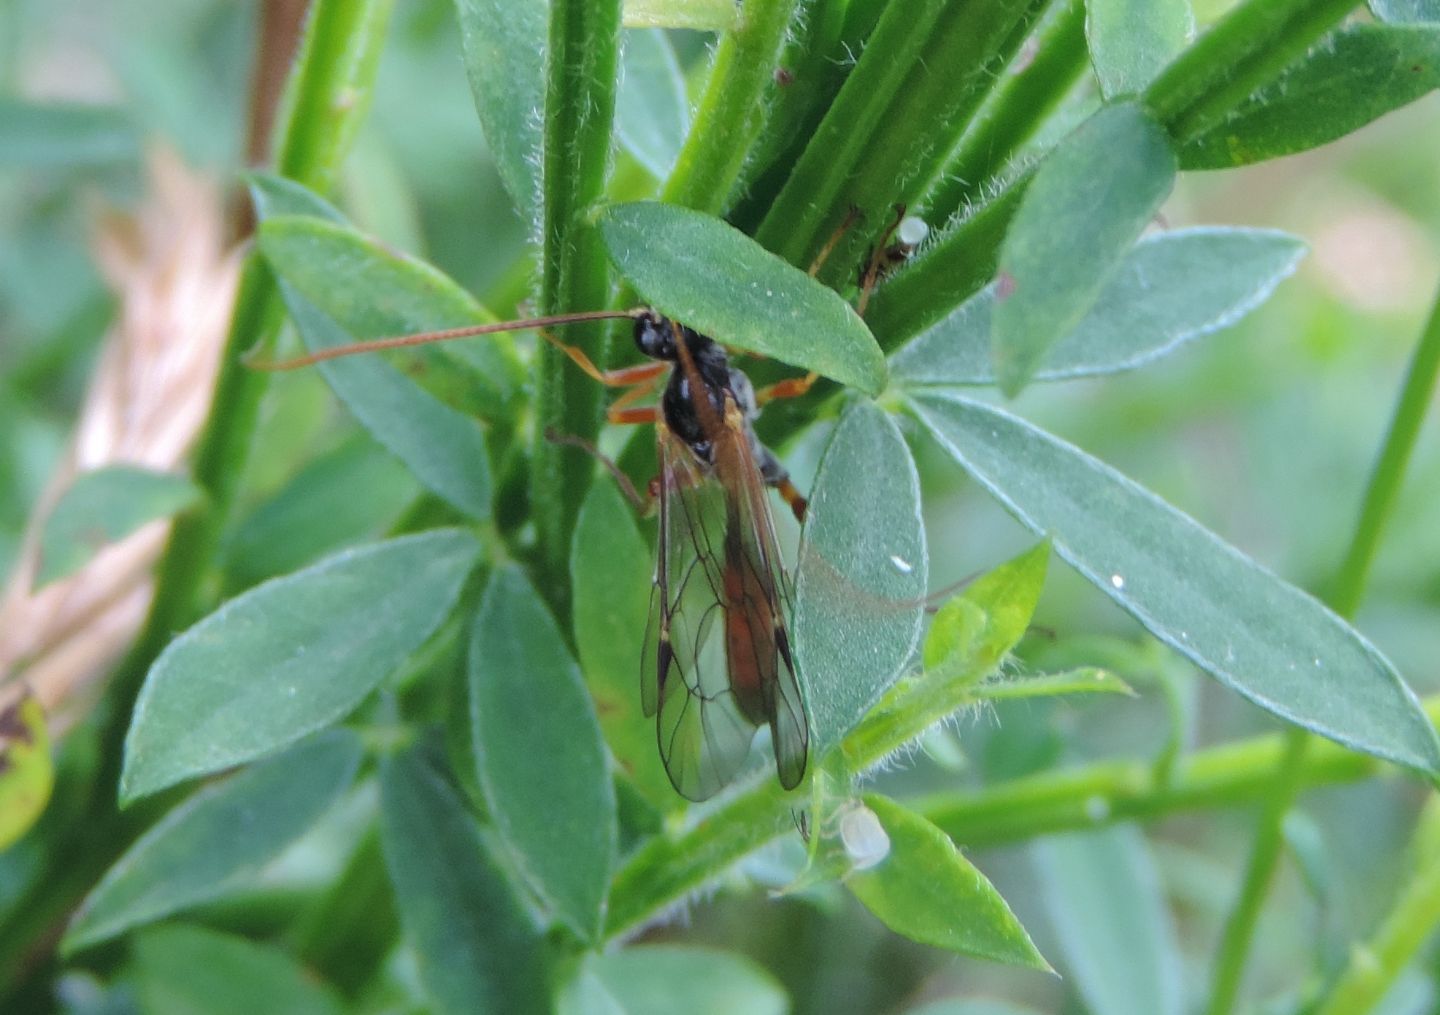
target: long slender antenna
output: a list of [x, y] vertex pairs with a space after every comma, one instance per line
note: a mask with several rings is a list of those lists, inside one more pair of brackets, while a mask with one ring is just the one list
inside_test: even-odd
[[324, 361], [371, 352], [426, 344], [507, 331], [535, 329], [601, 320], [634, 319], [647, 312], [646, 308], [633, 308], [628, 310], [611, 310], [579, 312], [396, 336], [328, 348], [295, 358], [277, 361], [256, 360], [247, 353], [240, 361], [248, 368], [265, 371], [285, 371], [305, 367]]

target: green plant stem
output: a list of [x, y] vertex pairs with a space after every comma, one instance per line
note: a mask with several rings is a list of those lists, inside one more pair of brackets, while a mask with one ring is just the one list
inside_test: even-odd
[[[1198, 134], [1282, 70], [1356, 6], [1354, 0], [1243, 0], [1175, 59], [1145, 93], [1144, 101], [1159, 117], [1177, 146]], [[1001, 241], [1034, 171], [1033, 166], [1008, 183], [1003, 191], [939, 238], [877, 290], [866, 318], [882, 347], [889, 350], [938, 321], [986, 283], [993, 274]]]
[[939, 179], [923, 200], [927, 220], [942, 224], [981, 198], [987, 183], [1000, 175], [1011, 160], [1071, 89], [1089, 63], [1085, 40], [1085, 5], [1083, 0], [1069, 0], [1034, 36], [1034, 56], [1026, 67], [1008, 72], [949, 158]]
[[[1393, 508], [1440, 374], [1440, 292], [1437, 293], [1426, 327], [1408, 366], [1402, 389], [1364, 498], [1356, 530], [1339, 572], [1331, 600], [1341, 614], [1351, 614], [1358, 606], [1382, 532]], [[1412, 878], [1372, 942], [1353, 951], [1350, 962], [1321, 1010], [1327, 1015], [1359, 1013], [1370, 1009], [1383, 995], [1440, 921], [1440, 850], [1421, 859], [1419, 873]]]
[[[1361, 602], [1370, 566], [1386, 521], [1390, 517], [1440, 370], [1440, 293], [1436, 296], [1429, 320], [1409, 364], [1393, 417], [1371, 475], [1348, 552], [1331, 593], [1331, 603], [1342, 616], [1351, 617]], [[1208, 1008], [1209, 1015], [1228, 1015], [1234, 1008], [1262, 905], [1282, 853], [1284, 820], [1300, 791], [1300, 774], [1312, 737], [1302, 729], [1290, 731], [1286, 757], [1276, 772], [1274, 784], [1260, 819], [1239, 898], [1226, 923], [1219, 950]]]
[[[1207, 808], [1230, 808], [1265, 799], [1272, 789], [1274, 773], [1286, 750], [1284, 734], [1270, 734], [1198, 751], [1177, 761], [1169, 779], [1159, 780], [1152, 760], [1106, 761], [1058, 772], [1047, 772], [1010, 781], [972, 793], [945, 793], [915, 801], [913, 806], [962, 846], [979, 848], [1023, 841], [1045, 834], [1096, 827], [1123, 820], [1154, 820], [1174, 813]], [[607, 936], [627, 934], [662, 915], [753, 851], [792, 829], [792, 801], [770, 779], [739, 795], [678, 836], [658, 836], [630, 856], [613, 881]], [[1306, 786], [1352, 782], [1377, 775], [1389, 767], [1375, 758], [1358, 754], [1328, 741], [1317, 741], [1300, 764], [1300, 780]], [[902, 743], [922, 731], [928, 708], [884, 734], [871, 718], [844, 741], [844, 750], [852, 765], [867, 766], [880, 762], [891, 744]], [[1424, 703], [1432, 722], [1440, 722], [1440, 695]], [[910, 703], [897, 703], [896, 713], [910, 713]]]
[[[49, 933], [148, 823], [158, 803], [119, 814], [114, 797], [133, 703], [148, 669], [170, 638], [198, 616], [211, 592], [205, 582], [239, 486], [269, 375], [242, 367], [238, 358], [250, 348], [270, 342], [283, 318], [273, 279], [255, 254], [245, 263], [209, 414], [194, 455], [193, 480], [207, 495], [206, 505], [178, 520], [159, 564], [155, 596], [144, 629], [108, 684], [102, 708], [105, 719], [99, 738], [100, 766], [94, 797], [50, 860], [51, 871], [15, 910], [24, 916], [0, 932], [0, 971], [8, 974], [32, 943]], [[347, 146], [364, 117], [393, 0], [315, 0], [278, 117], [277, 169], [322, 193], [335, 176]], [[0, 975], [0, 1000], [10, 984]]]
[[1398, 977], [1430, 938], [1440, 918], [1440, 850], [1433, 850], [1419, 862], [1417, 870], [1406, 881], [1404, 891], [1376, 934], [1368, 943], [1352, 948], [1346, 967], [1321, 1006], [1314, 1010], [1314, 1015], [1357, 1015], [1370, 1010], [1385, 997]]
[[916, 0], [887, 6], [862, 53], [756, 234], [758, 242], [801, 267], [808, 265], [844, 220], [859, 215], [838, 239], [819, 277], [839, 287], [853, 281], [853, 270], [894, 219], [893, 205], [913, 203], [939, 172], [945, 160], [1049, 0], [1000, 0], [987, 4], [953, 0]]
[[[601, 308], [609, 296], [608, 268], [601, 238], [590, 217], [592, 208], [603, 199], [613, 124], [621, 15], [621, 0], [554, 0], [550, 5], [542, 179], [542, 256], [539, 309], [543, 315]], [[566, 569], [575, 519], [593, 471], [593, 460], [578, 448], [545, 440], [547, 430], [594, 441], [602, 418], [603, 389], [580, 371], [560, 351], [546, 343], [539, 348], [536, 404], [539, 423], [532, 467], [532, 509], [540, 560], [540, 588], [562, 617], [568, 616], [569, 585]], [[607, 328], [595, 323], [567, 329], [565, 339], [598, 363], [605, 363]]]
[[1356, 610], [1378, 548], [1381, 534], [1393, 510], [1401, 484], [1428, 408], [1434, 395], [1440, 370], [1440, 292], [1436, 299], [1421, 339], [1408, 366], [1401, 393], [1367, 488], [1355, 532], [1329, 598], [1337, 612], [1348, 617]]
[[745, 0], [739, 24], [721, 39], [693, 124], [662, 193], [663, 201], [717, 214], [726, 210], [748, 153], [765, 123], [767, 90], [771, 87], [787, 33], [799, 0]]
[[1357, 6], [1356, 0], [1242, 0], [1183, 52], [1161, 74], [1145, 92], [1145, 103], [1154, 111], [1178, 146], [1207, 129], [1261, 86], [1274, 78]]
[[1284, 821], [1303, 784], [1304, 762], [1312, 737], [1299, 727], [1287, 730], [1285, 751], [1268, 786], [1239, 895], [1224, 924], [1207, 1007], [1208, 1015], [1224, 1015], [1234, 1010], [1257, 922], [1284, 847]]
[[[1178, 759], [1168, 776], [1161, 778], [1150, 759], [1098, 762], [1066, 771], [1043, 773], [1012, 780], [969, 794], [944, 793], [914, 801], [914, 807], [962, 845], [979, 848], [1026, 840], [1043, 835], [1133, 820], [1153, 820], [1178, 812], [1246, 805], [1265, 798], [1286, 749], [1284, 734], [1270, 734], [1200, 750]], [[1303, 760], [1302, 776], [1305, 786], [1354, 782], [1383, 772], [1383, 762], [1321, 740]], [[1439, 696], [1427, 702], [1432, 719], [1440, 720]]]

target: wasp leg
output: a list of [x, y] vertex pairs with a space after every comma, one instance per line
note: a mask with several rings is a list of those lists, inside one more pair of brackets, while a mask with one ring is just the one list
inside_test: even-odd
[[856, 309], [858, 315], [863, 317], [871, 295], [880, 277], [881, 271], [889, 257], [890, 242], [905, 217], [907, 207], [903, 204], [894, 205], [896, 215], [872, 249], [867, 266], [861, 281], [861, 289]]
[[612, 459], [602, 453], [595, 444], [576, 435], [560, 433], [552, 429], [546, 429], [545, 438], [553, 444], [575, 447], [589, 454], [601, 463], [611, 474], [622, 493], [641, 517], [646, 517], [653, 511], [658, 490], [653, 482], [647, 488], [645, 496], [641, 494], [630, 479]]
[[607, 371], [600, 370], [583, 350], [563, 342], [542, 329], [539, 333], [544, 339], [571, 359], [587, 376], [608, 387], [633, 387], [653, 379], [671, 367], [669, 363], [659, 361], [647, 362], [628, 367]]
[[752, 435], [752, 453], [764, 482], [776, 490], [790, 507], [797, 520], [803, 523], [808, 505], [807, 500], [793, 483], [788, 472], [775, 455]]
[[818, 379], [819, 375], [812, 371], [803, 377], [786, 379], [760, 389], [755, 395], [756, 406], [761, 406], [773, 401], [800, 397], [806, 394]]
[[[629, 390], [615, 400], [607, 409], [607, 421], [613, 424], [639, 424], [653, 422], [659, 417], [654, 411], [654, 407], [641, 408], [639, 417], [635, 418], [637, 410], [632, 407], [633, 403], [652, 394], [659, 374], [647, 377], [633, 384]], [[662, 368], [667, 364], [661, 363]], [[650, 415], [644, 415], [647, 411]]]

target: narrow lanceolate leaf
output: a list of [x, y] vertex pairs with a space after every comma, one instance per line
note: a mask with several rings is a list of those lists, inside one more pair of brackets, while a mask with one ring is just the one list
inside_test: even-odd
[[1162, 128], [1136, 103], [1105, 106], [1055, 148], [1038, 169], [1007, 232], [1000, 254], [995, 306], [992, 318], [992, 354], [1000, 387], [1008, 395], [1016, 395], [1032, 377], [1050, 348], [1074, 328], [1092, 307], [1108, 279], [1170, 191], [1175, 173], [1175, 159]]
[[277, 750], [342, 718], [429, 637], [447, 616], [481, 550], [471, 533], [440, 529], [342, 552], [304, 571], [266, 582], [225, 604], [172, 642], [150, 669], [138, 699], [127, 739], [120, 798], [129, 801], [195, 776], [212, 773]]
[[[743, 1012], [747, 1015], [782, 1015], [792, 1009], [784, 990], [769, 972], [751, 960], [732, 951], [683, 945], [662, 944], [633, 947], [592, 956], [586, 963], [585, 972], [596, 979], [624, 1015], [667, 1015], [675, 1011], [676, 998], [683, 998], [686, 1015], [726, 1015]], [[578, 1012], [562, 1011], [564, 1015], [582, 1015]]]
[[6, 687], [0, 697], [0, 853], [21, 837], [43, 813], [54, 783], [54, 768], [44, 713], [38, 700], [24, 691], [23, 685], [13, 684]]
[[[467, 1015], [474, 1012], [542, 1013], [551, 1010], [543, 938], [515, 897], [512, 886], [455, 789], [414, 750], [386, 760], [381, 773], [383, 846], [401, 920], [431, 1010], [440, 1015]], [[535, 806], [542, 811], [546, 801], [536, 800]]]
[[[387, 364], [375, 358], [355, 357], [320, 363], [317, 368], [336, 395], [377, 441], [408, 467], [422, 485], [473, 519], [484, 520], [490, 516], [492, 493], [485, 433], [478, 420], [447, 406]], [[283, 282], [278, 285], [289, 313], [308, 349], [315, 351], [352, 342], [351, 335]]]
[[1337, 30], [1301, 60], [1235, 110], [1230, 116], [1183, 147], [1178, 152], [1183, 169], [1210, 169], [1244, 165], [1314, 148], [1354, 131], [1365, 124], [1440, 87], [1440, 24], [1414, 26], [1357, 24]]
[[1194, 32], [1194, 20], [1190, 0], [1086, 0], [1086, 32], [1089, 54], [1105, 98], [1141, 93], [1151, 82], [1162, 68], [1186, 46]]
[[[401, 460], [424, 486], [473, 518], [483, 519], [489, 516], [491, 488], [484, 431], [475, 419], [442, 403], [390, 365], [374, 357], [356, 357], [319, 364], [318, 368], [331, 388], [380, 444]], [[250, 175], [251, 192], [259, 217], [266, 221], [284, 216], [308, 216], [336, 221], [340, 218], [333, 207], [298, 184], [261, 173]], [[289, 313], [307, 347], [313, 351], [355, 341], [342, 326], [308, 300], [295, 286], [281, 279], [279, 287]]]
[[960, 854], [951, 840], [930, 822], [891, 799], [870, 793], [864, 802], [875, 813], [890, 841], [890, 854], [871, 869], [850, 875], [845, 884], [887, 927], [915, 941], [967, 955], [1046, 971], [1050, 968], [1002, 897], [981, 873]]
[[1142, 835], [1134, 827], [1118, 826], [1098, 831], [1049, 837], [1035, 844], [1034, 855], [1051, 921], [1064, 957], [1063, 974], [1078, 990], [1088, 1010], [1109, 1015], [1177, 1015], [1184, 1011], [1180, 955], [1159, 878]]
[[929, 561], [920, 512], [919, 478], [905, 441], [889, 416], [869, 402], [858, 402], [842, 418], [821, 461], [809, 505], [795, 581], [794, 654], [812, 714], [812, 750], [817, 758], [852, 729], [897, 678], [915, 650], [920, 632]]
[[1158, 637], [1221, 681], [1272, 713], [1354, 749], [1432, 773], [1440, 770], [1440, 744], [1419, 703], [1389, 661], [1355, 630], [1313, 598], [1268, 571], [1148, 491], [1083, 452], [1007, 413], [962, 399], [926, 395], [914, 402], [921, 419], [949, 453], [1031, 530], [1051, 535], [1057, 553]]
[[689, 124], [689, 104], [683, 75], [673, 49], [664, 31], [649, 29], [625, 33], [620, 84], [616, 99], [615, 128], [620, 143], [659, 181], [668, 176], [683, 143]]
[[732, 0], [625, 0], [623, 9], [624, 25], [634, 28], [679, 28], [711, 32], [724, 32], [734, 28], [739, 17], [739, 5]]
[[251, 882], [261, 869], [312, 826], [352, 782], [363, 752], [357, 735], [344, 729], [321, 735], [273, 759], [203, 789], [176, 806], [125, 853], [85, 901], [64, 938], [63, 947], [72, 951], [110, 939], [126, 930], [215, 899]]
[[647, 546], [636, 528], [634, 511], [611, 482], [594, 483], [578, 517], [571, 558], [573, 619], [578, 656], [606, 738], [617, 763], [653, 805], [664, 812], [682, 804], [663, 768], [657, 748], [655, 719], [644, 719], [640, 703], [641, 665], [654, 567], [652, 547]]
[[1049, 542], [1043, 542], [983, 575], [939, 610], [923, 645], [922, 658], [926, 679], [972, 682], [986, 676], [999, 667], [1007, 653], [1017, 644], [1028, 628], [1044, 586], [1051, 550]]
[[1369, 7], [1377, 19], [1385, 22], [1397, 24], [1440, 24], [1440, 0], [1370, 0]]
[[[1279, 283], [1292, 274], [1306, 250], [1302, 240], [1277, 230], [1204, 227], [1156, 234], [1141, 240], [1124, 258], [1081, 323], [1044, 354], [1033, 380], [1052, 381], [1131, 370], [1170, 354], [1192, 340], [1228, 328], [1265, 301]], [[960, 386], [994, 384], [995, 373], [989, 347], [996, 292], [993, 283], [891, 356], [891, 377], [906, 386]]]
[[642, 297], [657, 310], [725, 344], [808, 369], [870, 394], [878, 394], [886, 382], [885, 363], [875, 340], [851, 306], [838, 295], [717, 218], [678, 206], [640, 202], [608, 206], [601, 218], [601, 232], [614, 264]]
[[80, 474], [62, 496], [46, 521], [41, 537], [40, 562], [36, 585], [42, 585], [77, 572], [100, 550], [154, 520], [165, 518], [194, 506], [203, 498], [201, 493], [186, 477], [125, 465], [116, 465]]
[[545, 92], [545, 63], [548, 35], [548, 0], [455, 0], [465, 64], [485, 139], [503, 183], [524, 220], [537, 221], [540, 189], [539, 172]]
[[507, 567], [494, 572], [473, 627], [469, 661], [470, 704], [480, 781], [494, 822], [534, 891], [555, 914], [586, 940], [598, 937], [617, 839], [613, 783], [594, 705], [555, 621], [521, 571]]
[[[426, 263], [399, 254], [345, 224], [311, 216], [283, 215], [267, 219], [259, 229], [259, 246], [275, 273], [356, 341], [493, 322], [495, 318], [456, 282]], [[523, 382], [523, 371], [508, 333], [414, 348], [391, 360], [413, 365], [414, 379], [448, 404], [488, 420], [504, 419]]]
[[148, 1015], [188, 1015], [202, 1011], [208, 1015], [248, 1015], [259, 1011], [272, 1015], [341, 1015], [346, 1009], [338, 993], [280, 948], [198, 926], [173, 925], [149, 930], [135, 937], [129, 974], [142, 1009]]

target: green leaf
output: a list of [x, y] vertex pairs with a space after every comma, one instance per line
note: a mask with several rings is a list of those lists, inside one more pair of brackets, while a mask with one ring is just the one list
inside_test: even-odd
[[[546, 960], [541, 935], [521, 907], [509, 882], [456, 791], [413, 750], [387, 759], [381, 769], [383, 846], [405, 934], [417, 961], [419, 977], [434, 1013], [468, 1015], [476, 1011], [539, 1013], [549, 1011]], [[537, 799], [532, 806], [543, 812], [547, 802]]]
[[[1267, 300], [1278, 284], [1293, 273], [1305, 251], [1303, 240], [1274, 230], [1203, 227], [1160, 233], [1143, 239], [1128, 252], [1080, 323], [1043, 355], [1033, 380], [1050, 381], [1117, 372], [1140, 367], [1167, 355], [1194, 339], [1228, 328]], [[990, 285], [891, 356], [892, 379], [908, 387], [994, 384], [995, 374], [989, 347], [996, 286]]]
[[1075, 327], [1092, 307], [1108, 279], [1170, 191], [1175, 176], [1175, 160], [1163, 130], [1138, 104], [1124, 103], [1104, 107], [1058, 145], [1040, 165], [1009, 228], [1000, 252], [997, 301], [992, 318], [992, 354], [1001, 389], [1013, 398], [1032, 377], [1049, 348]]
[[357, 434], [341, 446], [308, 462], [277, 492], [238, 523], [225, 543], [223, 556], [228, 588], [246, 588], [262, 580], [305, 567], [326, 554], [358, 542], [375, 539], [396, 522], [404, 508], [420, 493], [409, 471], [364, 434]]
[[[390, 366], [378, 360], [355, 357], [316, 365], [336, 395], [378, 442], [405, 464], [422, 485], [473, 519], [484, 520], [490, 516], [492, 488], [488, 465], [489, 456], [484, 430], [477, 420], [443, 404]], [[307, 346], [312, 351], [349, 343], [352, 337], [282, 282], [280, 288], [290, 315]]]
[[118, 107], [32, 102], [0, 97], [0, 167], [36, 170], [81, 167], [98, 167], [137, 160], [140, 152], [139, 133], [125, 112]]
[[[669, 1015], [676, 1010], [677, 999], [683, 998], [686, 1015], [726, 1015], [743, 1012], [747, 1015], [783, 1015], [792, 1009], [783, 988], [768, 971], [743, 955], [711, 948], [669, 944], [636, 946], [593, 956], [586, 962], [585, 973], [596, 980], [623, 1015]], [[579, 1011], [562, 1009], [562, 1015], [580, 1015]]]
[[1217, 169], [1254, 163], [1314, 148], [1345, 135], [1391, 111], [1409, 103], [1440, 86], [1440, 27], [1357, 24], [1336, 30], [1305, 57], [1235, 109], [1232, 114], [1178, 151], [1183, 169]]
[[632, 778], [645, 797], [661, 811], [673, 810], [681, 801], [666, 775], [657, 748], [655, 719], [644, 719], [640, 705], [640, 671], [653, 576], [653, 552], [638, 534], [633, 510], [610, 482], [593, 483], [577, 521], [571, 559], [573, 622], [579, 659], [606, 739], [621, 769]]
[[739, 19], [739, 6], [732, 0], [624, 0], [624, 25], [633, 28], [675, 28], [711, 32], [725, 32], [735, 28]]
[[861, 902], [892, 930], [915, 941], [967, 955], [1046, 971], [1050, 968], [1004, 900], [984, 876], [959, 853], [949, 838], [926, 819], [884, 796], [868, 793], [863, 800], [878, 818], [891, 843], [888, 855], [873, 868], [852, 874], [845, 883]]
[[1051, 544], [1046, 540], [977, 578], [963, 594], [965, 600], [982, 608], [987, 621], [968, 654], [983, 674], [997, 668], [1029, 628], [1043, 588], [1051, 552]]
[[1074, 694], [1113, 693], [1135, 696], [1133, 689], [1118, 676], [1104, 669], [1089, 667], [1062, 672], [1018, 679], [1009, 679], [984, 683], [975, 688], [975, 697], [988, 700], [1004, 700]]
[[1180, 957], [1160, 882], [1142, 835], [1134, 827], [1118, 826], [1098, 831], [1051, 836], [1036, 843], [1033, 850], [1049, 914], [1063, 954], [1065, 978], [1076, 986], [1088, 1010], [1107, 1015], [1180, 1015], [1184, 1010]]
[[345, 1008], [336, 992], [280, 949], [197, 926], [176, 925], [151, 929], [135, 937], [130, 968], [141, 1009], [148, 1015], [251, 1015], [257, 1011], [272, 1015], [339, 1015]]
[[[45, 716], [39, 701], [25, 690], [23, 683], [5, 684], [6, 700], [0, 702], [0, 854], [24, 835], [44, 811], [55, 781], [55, 774]], [[9, 695], [17, 691], [18, 695], [10, 700]]]
[[1440, 24], [1440, 0], [1370, 0], [1369, 6], [1375, 17], [1381, 21], [1396, 24], [1412, 24], [1419, 23]]
[[455, 0], [464, 60], [484, 136], [504, 186], [526, 223], [538, 222], [540, 186], [539, 175], [545, 88], [545, 69], [549, 21], [547, 0]]
[[126, 465], [116, 465], [78, 474], [49, 515], [41, 535], [40, 564], [36, 582], [37, 587], [72, 574], [84, 567], [100, 550], [132, 533], [149, 522], [166, 518], [195, 506], [204, 496], [187, 478]]
[[196, 792], [166, 814], [139, 839], [107, 873], [85, 901], [62, 941], [64, 950], [74, 951], [109, 939], [129, 929], [218, 898], [253, 881], [260, 870], [308, 830], [351, 784], [363, 754], [358, 736], [347, 730], [334, 730], [314, 738], [281, 755]]
[[[285, 215], [268, 218], [258, 232], [260, 249], [277, 275], [356, 341], [495, 322], [496, 318], [453, 280], [426, 263], [396, 253], [347, 225], [309, 216]], [[509, 335], [503, 333], [466, 340], [414, 347], [389, 358], [398, 365], [409, 364], [413, 379], [447, 404], [490, 421], [507, 419], [525, 378]]]
[[689, 104], [684, 77], [670, 42], [663, 30], [631, 30], [624, 35], [621, 80], [616, 100], [615, 129], [620, 143], [658, 180], [665, 180], [674, 165], [689, 127]]
[[794, 655], [811, 713], [813, 755], [818, 758], [853, 728], [900, 674], [918, 644], [929, 562], [920, 510], [919, 480], [909, 450], [895, 423], [873, 404], [861, 401], [852, 406], [841, 419], [820, 462], [805, 523], [795, 581]]
[[[445, 405], [385, 362], [365, 356], [318, 364], [317, 368], [335, 393], [381, 444], [408, 466], [424, 486], [473, 518], [484, 519], [489, 516], [491, 488], [484, 431], [476, 420]], [[299, 215], [338, 220], [338, 211], [296, 183], [263, 174], [250, 174], [251, 192], [260, 218], [265, 221], [283, 216]], [[291, 317], [307, 347], [312, 350], [351, 343], [354, 338], [283, 279], [278, 284]]]
[[339, 553], [304, 571], [266, 582], [230, 601], [173, 641], [151, 667], [139, 696], [127, 738], [120, 798], [130, 801], [192, 777], [218, 771], [277, 750], [342, 718], [428, 638], [446, 618], [481, 551], [473, 535], [460, 530], [435, 530]]
[[839, 295], [759, 246], [753, 240], [716, 218], [678, 206], [639, 202], [607, 206], [600, 219], [601, 234], [617, 268], [649, 304], [659, 311], [727, 345], [768, 356], [810, 370], [872, 395], [884, 388], [886, 376], [883, 356], [863, 322]]
[[1155, 635], [1228, 686], [1274, 714], [1352, 748], [1428, 772], [1440, 771], [1440, 742], [1414, 696], [1390, 663], [1361, 635], [1316, 600], [1272, 574], [1145, 489], [1077, 449], [1005, 412], [957, 398], [922, 396], [915, 403], [920, 418], [950, 454], [1030, 529], [1050, 535], [1059, 554]]
[[1190, 0], [1086, 0], [1086, 33], [1089, 52], [1104, 98], [1141, 93], [1158, 74], [1190, 42], [1195, 27]]
[[984, 611], [963, 596], [957, 596], [944, 604], [937, 612], [926, 635], [922, 650], [922, 665], [925, 673], [938, 679], [958, 679], [979, 680], [985, 676], [985, 669], [972, 668], [970, 664], [976, 653], [976, 642], [984, 630], [988, 619]]
[[469, 660], [471, 711], [479, 777], [492, 818], [532, 889], [553, 912], [587, 941], [598, 937], [617, 844], [616, 803], [605, 748], [594, 705], [557, 625], [522, 572], [510, 566], [493, 573], [473, 626]]
[[986, 573], [941, 607], [934, 619], [923, 645], [922, 658], [926, 681], [952, 682], [961, 687], [978, 681], [995, 671], [1027, 630], [1043, 588], [1050, 554], [1049, 541], [1040, 544]]

